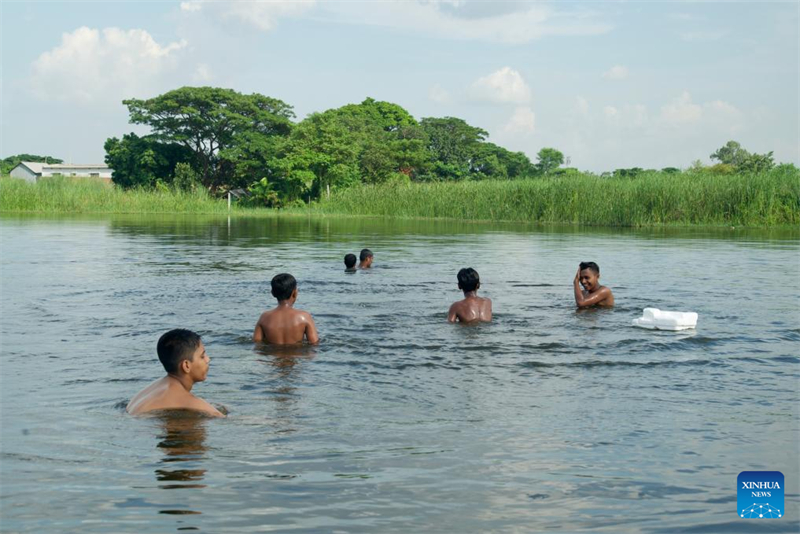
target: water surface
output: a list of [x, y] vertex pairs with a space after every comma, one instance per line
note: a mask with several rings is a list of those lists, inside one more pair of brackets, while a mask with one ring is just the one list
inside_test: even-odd
[[[729, 230], [609, 230], [358, 219], [209, 219], [164, 217], [24, 218], [0, 218], [2, 254], [0, 528], [3, 532], [405, 532], [525, 532], [542, 530], [616, 532], [799, 532], [800, 379], [798, 294], [795, 281], [800, 249], [799, 233]], [[154, 351], [158, 335], [177, 326], [201, 332], [212, 362], [208, 380], [194, 392], [231, 412], [225, 421], [186, 416], [131, 418], [123, 412], [128, 399], [162, 373]], [[299, 279], [299, 307], [313, 313], [323, 341], [318, 348], [282, 349], [255, 347], [249, 339], [260, 312], [274, 304], [269, 294], [269, 278], [286, 270]], [[786, 477], [786, 514], [781, 520], [745, 521], [736, 516], [736, 476], [743, 470], [781, 470]], [[494, 299], [494, 323], [466, 328], [444, 322], [449, 304], [459, 297], [454, 273], [466, 265], [479, 270], [483, 294]], [[614, 289], [617, 308], [579, 313], [574, 310], [571, 283], [579, 260], [600, 263], [602, 282]], [[670, 333], [634, 329], [629, 323], [647, 306], [700, 313], [697, 331]], [[375, 269], [345, 276], [342, 256], [367, 246], [375, 252]]]

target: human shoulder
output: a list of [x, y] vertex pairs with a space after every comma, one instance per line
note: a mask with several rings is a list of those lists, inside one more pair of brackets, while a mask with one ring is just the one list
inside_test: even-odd
[[190, 394], [190, 398], [187, 402], [186, 408], [201, 412], [214, 417], [226, 417], [219, 410], [206, 401], [200, 398]]
[[600, 286], [597, 290], [595, 294], [607, 296], [609, 296], [612, 294], [611, 289], [606, 286]]
[[312, 320], [312, 316], [310, 312], [303, 310], [295, 310], [298, 316], [307, 321]]

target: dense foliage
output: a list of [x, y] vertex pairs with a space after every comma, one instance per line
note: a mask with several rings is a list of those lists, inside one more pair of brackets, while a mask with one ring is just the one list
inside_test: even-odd
[[[399, 184], [414, 182], [449, 182], [538, 178], [553, 179], [589, 175], [569, 166], [569, 158], [553, 147], [540, 148], [535, 164], [522, 152], [512, 152], [488, 141], [487, 131], [454, 117], [416, 119], [399, 105], [367, 98], [363, 102], [312, 114], [296, 124], [292, 107], [283, 101], [258, 94], [245, 95], [229, 89], [206, 87], [183, 87], [147, 100], [125, 99], [132, 123], [150, 126], [151, 134], [140, 137], [132, 133], [106, 140], [106, 162], [114, 169], [113, 182], [124, 187], [166, 188], [192, 190], [202, 187], [211, 193], [242, 190], [244, 201], [252, 205], [280, 207], [305, 204], [360, 185]], [[775, 167], [772, 152], [763, 155], [748, 152], [732, 140], [711, 155], [718, 163], [707, 168], [697, 161], [685, 172], [718, 175], [763, 173]], [[601, 174], [601, 178], [640, 179], [656, 175], [686, 174], [674, 166], [657, 170], [634, 167]]]
[[249, 202], [256, 205], [283, 206], [307, 202], [336, 191], [360, 184], [377, 184], [389, 182], [511, 179], [534, 175], [539, 171], [522, 152], [512, 152], [486, 141], [488, 133], [457, 118], [426, 118], [418, 121], [399, 105], [367, 98], [364, 102], [312, 114], [299, 123], [292, 123], [293, 108], [282, 101], [257, 94], [243, 95], [232, 90], [207, 87], [184, 87], [148, 100], [125, 100], [132, 123], [150, 125], [152, 134], [140, 137], [132, 133], [106, 140], [106, 161], [114, 170], [113, 182], [124, 187], [184, 186], [186, 179], [176, 179], [178, 169], [186, 176], [185, 164], [193, 169], [196, 179], [188, 183], [200, 184], [212, 192], [246, 188]]

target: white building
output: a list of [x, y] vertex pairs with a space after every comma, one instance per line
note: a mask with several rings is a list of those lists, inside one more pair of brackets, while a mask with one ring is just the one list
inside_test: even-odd
[[10, 177], [23, 179], [30, 182], [34, 182], [41, 178], [46, 177], [62, 176], [69, 177], [86, 177], [97, 178], [107, 182], [111, 181], [113, 169], [104, 164], [48, 164], [40, 162], [21, 162], [10, 171]]

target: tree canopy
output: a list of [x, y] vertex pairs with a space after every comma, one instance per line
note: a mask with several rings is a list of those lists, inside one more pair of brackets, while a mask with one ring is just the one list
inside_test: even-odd
[[559, 167], [564, 163], [564, 154], [553, 148], [542, 148], [537, 154], [538, 162], [536, 166], [539, 173], [546, 175], [550, 173]]
[[[481, 180], [572, 175], [578, 169], [562, 167], [567, 159], [557, 148], [545, 147], [538, 151], [536, 165], [522, 152], [513, 152], [488, 141], [488, 132], [457, 117], [426, 117], [418, 121], [399, 104], [367, 98], [361, 102], [311, 114], [296, 123], [292, 106], [280, 100], [258, 94], [244, 95], [230, 89], [207, 87], [183, 87], [146, 100], [130, 99], [122, 102], [128, 107], [131, 123], [150, 126], [151, 133], [142, 137], [132, 133], [106, 140], [106, 163], [114, 169], [114, 182], [125, 187], [151, 187], [165, 183], [180, 188], [194, 188], [199, 183], [212, 192], [241, 188], [250, 191], [250, 202], [274, 207], [313, 200], [328, 192], [363, 184], [375, 184], [387, 182]], [[708, 168], [697, 162], [691, 171], [715, 173], [758, 172], [774, 167], [773, 153], [751, 154], [732, 140], [710, 156], [720, 163]], [[634, 167], [600, 175], [634, 177], [643, 173], [643, 169]], [[12, 157], [37, 161], [40, 156], [21, 155]], [[661, 171], [667, 174], [681, 172], [669, 166]]]
[[751, 153], [744, 149], [738, 142], [731, 140], [722, 147], [710, 155], [710, 158], [718, 160], [720, 164], [731, 166], [738, 172], [761, 172], [769, 170], [775, 166], [772, 150], [765, 154], [761, 154]]
[[229, 165], [231, 152], [236, 156], [240, 153], [234, 148], [243, 143], [256, 144], [267, 142], [267, 138], [274, 136], [285, 136], [290, 133], [294, 114], [291, 106], [279, 100], [258, 94], [244, 95], [230, 89], [206, 87], [184, 87], [147, 100], [131, 99], [122, 101], [128, 107], [131, 123], [151, 126], [153, 138], [161, 142], [180, 144], [192, 151], [204, 186], [214, 189], [226, 184], [234, 175], [234, 165]]

